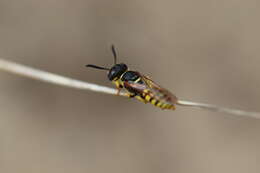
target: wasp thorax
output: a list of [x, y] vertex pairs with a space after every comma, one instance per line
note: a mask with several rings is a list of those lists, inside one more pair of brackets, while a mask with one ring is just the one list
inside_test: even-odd
[[115, 80], [119, 78], [120, 78], [120, 77], [123, 73], [127, 71], [128, 68], [126, 64], [120, 63], [122, 64], [117, 64], [112, 67], [108, 73], [108, 77], [110, 81]]

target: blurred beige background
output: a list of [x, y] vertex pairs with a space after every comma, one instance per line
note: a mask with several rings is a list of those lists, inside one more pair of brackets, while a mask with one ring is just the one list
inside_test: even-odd
[[[256, 0], [239, 1], [231, 0], [193, 0], [164, 0], [160, 1], [138, 0], [125, 1], [115, 0], [77, 0], [73, 1], [59, 0], [47, 0], [43, 1], [31, 0], [0, 0], [0, 57], [52, 72], [83, 80], [112, 87], [104, 72], [83, 67], [88, 63], [109, 66], [113, 63], [110, 45], [115, 44], [120, 55], [120, 61], [127, 63], [130, 67], [150, 76], [156, 81], [175, 93], [179, 98], [210, 103], [259, 112], [260, 88], [259, 68], [260, 58], [260, 9], [260, 2]], [[177, 107], [177, 111], [162, 111], [150, 105], [146, 105], [134, 100], [96, 93], [65, 88], [0, 72], [0, 116], [0, 172], [7, 173], [71, 173], [102, 173], [159, 173], [218, 173], [222, 172], [235, 173], [258, 173], [260, 169], [260, 120], [246, 118], [182, 107]]]

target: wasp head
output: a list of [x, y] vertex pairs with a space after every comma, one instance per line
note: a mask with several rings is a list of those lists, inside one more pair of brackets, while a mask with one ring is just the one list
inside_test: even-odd
[[123, 73], [127, 71], [128, 68], [126, 64], [123, 63], [117, 64], [117, 54], [114, 46], [112, 44], [111, 48], [114, 58], [114, 65], [110, 68], [102, 67], [90, 64], [86, 65], [86, 67], [90, 67], [103, 70], [107, 70], [108, 72], [108, 77], [110, 81], [111, 81], [115, 80], [114, 81], [118, 80]]
[[108, 75], [109, 80], [111, 81], [119, 79], [122, 74], [127, 71], [128, 68], [126, 64], [122, 63], [118, 64], [116, 64], [109, 70]]

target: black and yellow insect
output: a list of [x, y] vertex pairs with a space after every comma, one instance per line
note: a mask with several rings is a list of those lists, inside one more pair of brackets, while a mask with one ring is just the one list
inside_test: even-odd
[[113, 45], [111, 47], [114, 58], [114, 64], [111, 68], [107, 68], [89, 64], [85, 66], [103, 70], [107, 70], [108, 72], [108, 79], [113, 82], [116, 86], [118, 90], [118, 95], [122, 88], [125, 88], [128, 92], [129, 97], [134, 97], [141, 101], [145, 103], [149, 102], [154, 105], [161, 108], [162, 109], [175, 109], [175, 105], [177, 102], [177, 97], [167, 90], [163, 88], [146, 76], [139, 73], [140, 72], [128, 70], [128, 68], [126, 64], [122, 63], [117, 64], [117, 54]]

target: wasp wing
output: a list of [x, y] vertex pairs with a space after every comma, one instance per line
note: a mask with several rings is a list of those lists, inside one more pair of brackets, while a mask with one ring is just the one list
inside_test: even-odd
[[176, 104], [177, 100], [177, 97], [176, 96], [166, 89], [162, 87], [156, 83], [148, 77], [144, 75], [142, 75], [142, 79], [150, 89], [150, 90], [157, 99], [163, 100], [167, 102], [172, 104]]
[[161, 100], [170, 104], [175, 104], [177, 101], [177, 97], [174, 95], [169, 91], [163, 88], [159, 85], [157, 84], [148, 77], [140, 74], [141, 80], [144, 82], [142, 83], [137, 83], [130, 81], [124, 83], [124, 87], [129, 91], [132, 93], [135, 93], [136, 95], [143, 96], [147, 94], [151, 95], [149, 96], [156, 99], [157, 100]]
[[124, 86], [129, 92], [134, 93], [139, 95], [143, 95], [141, 94], [144, 93], [145, 90], [149, 88], [148, 87], [145, 83], [141, 84], [139, 83], [135, 83], [131, 81], [126, 81], [128, 82], [124, 82]]

